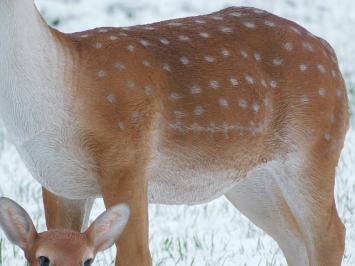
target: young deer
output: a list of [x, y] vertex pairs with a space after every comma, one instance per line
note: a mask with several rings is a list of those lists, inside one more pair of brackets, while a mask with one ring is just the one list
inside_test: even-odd
[[79, 230], [85, 227], [93, 199], [102, 196], [108, 208], [119, 202], [126, 202], [131, 210], [131, 219], [117, 244], [121, 256], [115, 265], [152, 265], [148, 244], [148, 203], [175, 204], [198, 204], [225, 195], [242, 213], [276, 240], [290, 265], [340, 265], [344, 249], [344, 227], [338, 216], [334, 200], [334, 184], [335, 170], [348, 126], [348, 105], [345, 85], [333, 50], [327, 42], [313, 35], [295, 23], [258, 9], [232, 7], [212, 14], [125, 28], [101, 28], [73, 34], [63, 34], [49, 27], [40, 16], [31, 0], [0, 0], [0, 51], [2, 60], [0, 74], [0, 111], [10, 136], [31, 173], [43, 186], [44, 201], [48, 229], [63, 227]]
[[53, 229], [46, 232], [38, 233], [35, 228], [31, 219], [25, 210], [15, 202], [7, 198], [2, 197], [0, 200], [0, 225], [11, 242], [23, 249], [27, 260], [31, 266], [51, 266], [55, 265], [70, 266], [90, 266], [94, 260], [97, 253], [106, 249], [112, 246], [122, 232], [126, 225], [129, 217], [129, 208], [124, 204], [117, 205], [109, 209], [99, 216], [83, 234], [72, 230], [64, 229]]

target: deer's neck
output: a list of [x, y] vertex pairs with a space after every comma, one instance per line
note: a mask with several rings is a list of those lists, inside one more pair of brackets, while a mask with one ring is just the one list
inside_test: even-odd
[[0, 56], [1, 60], [0, 77], [0, 117], [4, 122], [10, 136], [17, 143], [23, 143], [51, 126], [62, 122], [68, 114], [64, 110], [68, 109], [68, 89], [70, 85], [65, 76], [66, 69], [71, 66], [70, 56], [66, 55], [66, 50], [60, 41], [60, 37], [45, 23], [31, 0], [0, 0]]

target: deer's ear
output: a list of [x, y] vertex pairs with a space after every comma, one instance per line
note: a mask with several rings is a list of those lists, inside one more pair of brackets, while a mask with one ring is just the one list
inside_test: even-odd
[[85, 233], [89, 240], [95, 251], [95, 252], [99, 252], [111, 247], [119, 237], [123, 231], [128, 221], [130, 213], [129, 207], [125, 204], [119, 204], [107, 210], [98, 217], [91, 225]]
[[31, 246], [37, 236], [37, 232], [30, 217], [24, 209], [15, 202], [7, 198], [2, 197], [0, 200], [0, 226], [4, 231], [8, 239], [14, 244], [20, 247], [25, 251]]

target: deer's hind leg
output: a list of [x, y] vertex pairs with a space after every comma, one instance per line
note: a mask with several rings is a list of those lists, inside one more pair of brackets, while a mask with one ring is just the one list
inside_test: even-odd
[[309, 259], [312, 266], [340, 266], [344, 252], [345, 244], [345, 228], [340, 219], [337, 212], [334, 197], [335, 168], [339, 157], [339, 153], [328, 154], [324, 152], [320, 157], [320, 153], [312, 151], [302, 155], [295, 154], [293, 159], [286, 163], [285, 174], [278, 176], [277, 181], [289, 206], [299, 225], [305, 242]]
[[288, 265], [293, 266], [302, 266], [309, 265], [308, 257], [304, 240], [298, 224], [288, 204], [285, 199], [279, 186], [275, 180], [273, 169], [277, 167], [278, 163], [271, 162], [255, 170], [226, 194], [227, 199], [256, 225], [262, 229], [272, 237], [278, 244], [286, 258]]
[[334, 199], [334, 186], [335, 164], [319, 157], [295, 153], [288, 156], [287, 160], [276, 162], [271, 162], [255, 171], [227, 194], [227, 198], [243, 213], [252, 221], [276, 240], [283, 252], [289, 265], [328, 266], [341, 265], [342, 256], [344, 251], [345, 231], [336, 211]]

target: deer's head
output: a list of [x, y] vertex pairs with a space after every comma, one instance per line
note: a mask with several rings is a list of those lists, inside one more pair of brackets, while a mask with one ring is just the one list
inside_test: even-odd
[[115, 206], [102, 213], [90, 226], [84, 233], [81, 233], [66, 229], [57, 229], [39, 233], [36, 230], [30, 217], [24, 209], [15, 202], [7, 198], [0, 198], [0, 225], [8, 238], [12, 243], [18, 246], [24, 251], [26, 258], [31, 266], [88, 266], [92, 264], [97, 253], [111, 247], [119, 237], [123, 231], [128, 221], [130, 211], [127, 205], [121, 204]]

